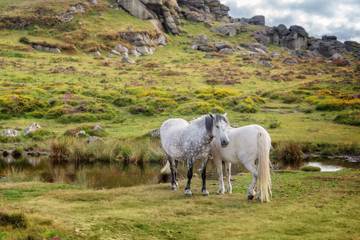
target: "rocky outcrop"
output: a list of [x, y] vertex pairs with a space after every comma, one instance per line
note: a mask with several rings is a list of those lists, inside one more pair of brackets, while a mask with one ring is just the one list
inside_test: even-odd
[[341, 54], [346, 51], [345, 44], [344, 44], [338, 41], [336, 37], [333, 37], [323, 36], [322, 39], [310, 39], [308, 43], [308, 49], [312, 51], [313, 51], [314, 55], [320, 54], [321, 55], [326, 57], [330, 57], [334, 55], [335, 53], [339, 53]]
[[269, 30], [265, 33], [258, 34], [257, 40], [258, 38], [263, 45], [268, 45], [265, 43], [270, 43], [291, 49], [299, 50], [300, 49], [307, 49], [308, 34], [304, 28], [295, 24], [288, 29], [285, 25], [281, 24], [276, 27], [275, 26], [268, 29]]
[[165, 35], [161, 33], [151, 34], [147, 32], [130, 31], [128, 32], [119, 32], [119, 36], [124, 40], [125, 40], [135, 47], [130, 49], [122, 45], [115, 46], [115, 50], [111, 50], [111, 54], [122, 55], [126, 57], [130, 55], [137, 57], [143, 55], [148, 55], [153, 54], [156, 49], [155, 46], [160, 47], [167, 45], [168, 40]]
[[213, 20], [225, 22], [229, 22], [230, 18], [228, 14], [229, 9], [230, 8], [222, 4], [221, 4], [219, 0], [178, 0], [178, 5], [185, 10], [182, 13], [185, 18], [190, 21], [197, 22], [211, 21]]
[[222, 25], [217, 28], [212, 28], [211, 31], [217, 33], [223, 34], [223, 35], [232, 37], [242, 32], [246, 32], [249, 31], [248, 25], [240, 22], [236, 22], [238, 23], [232, 23], [224, 25]]
[[26, 128], [22, 134], [24, 136], [30, 133], [31, 132], [36, 131], [42, 128], [41, 127], [39, 124], [38, 124], [34, 122], [35, 123], [33, 123], [27, 128]]
[[346, 50], [349, 52], [351, 52], [360, 53], [360, 43], [359, 43], [355, 41], [346, 41], [344, 42]]
[[11, 137], [15, 137], [20, 135], [20, 134], [17, 130], [11, 129], [7, 129], [5, 130], [4, 130], [1, 132], [1, 136]]
[[120, 7], [132, 15], [138, 18], [145, 20], [154, 20], [158, 21], [157, 26], [160, 26], [160, 29], [164, 29], [168, 32], [174, 35], [178, 35], [181, 33], [180, 22], [180, 16], [179, 18], [180, 9], [175, 1], [150, 0], [118, 0], [117, 2], [119, 7]]
[[232, 18], [231, 21], [235, 23], [235, 22], [239, 22], [243, 24], [248, 24], [252, 25], [265, 26], [265, 17], [262, 15], [257, 15], [250, 18]]

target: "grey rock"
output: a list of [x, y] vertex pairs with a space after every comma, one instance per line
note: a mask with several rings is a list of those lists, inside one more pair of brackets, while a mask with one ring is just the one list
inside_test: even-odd
[[116, 50], [111, 50], [110, 53], [112, 54], [119, 55], [120, 57], [121, 53]]
[[199, 46], [198, 50], [205, 52], [215, 52], [218, 50], [214, 47], [212, 47], [208, 45], [202, 45], [200, 46]]
[[265, 26], [265, 17], [262, 15], [256, 15], [249, 19], [249, 24], [256, 25]]
[[323, 41], [335, 41], [338, 39], [336, 38], [338, 37], [334, 36], [323, 35], [322, 38]]
[[278, 28], [279, 35], [280, 37], [288, 35], [289, 32], [287, 27], [283, 24], [279, 24], [281, 25], [278, 25], [277, 30]]
[[126, 47], [120, 44], [118, 45], [114, 48], [120, 52], [120, 53], [127, 52], [128, 54], [129, 50], [127, 47]]
[[226, 24], [228, 25], [223, 25], [218, 28], [217, 31], [222, 34], [226, 36], [230, 36], [231, 37], [236, 35], [238, 31], [237, 30], [237, 24]]
[[129, 54], [132, 56], [137, 57], [141, 56], [141, 54], [135, 50], [134, 49], [130, 49], [132, 50], [129, 50]]
[[4, 130], [1, 132], [1, 136], [11, 137], [15, 137], [20, 135], [20, 134], [17, 130], [11, 129], [7, 129], [5, 130]]
[[359, 52], [360, 50], [360, 43], [359, 43], [355, 41], [345, 41], [344, 43], [345, 47], [348, 52]]
[[95, 54], [93, 55], [97, 56], [101, 56], [101, 55], [100, 51], [97, 51], [93, 53]]
[[320, 54], [326, 57], [330, 57], [336, 53], [342, 53], [346, 50], [345, 48], [345, 44], [342, 43], [338, 41], [321, 41], [318, 45], [317, 51], [318, 50]]
[[57, 48], [49, 48], [49, 52], [54, 53], [61, 53], [61, 50]]
[[214, 46], [218, 49], [220, 50], [226, 48], [232, 48], [232, 45], [229, 43], [220, 42], [216, 42]]
[[296, 25], [292, 25], [291, 27], [290, 25], [289, 32], [292, 33], [297, 33], [298, 35], [298, 36], [306, 38], [308, 37], [308, 34], [303, 27]]
[[146, 6], [142, 1], [138, 0], [118, 0], [118, 5], [122, 8], [124, 9], [132, 15], [143, 20], [155, 19], [156, 18], [156, 14], [153, 11], [146, 7]]
[[283, 60], [283, 64], [284, 63], [288, 65], [292, 65], [300, 63], [299, 62], [295, 60], [290, 58], [287, 58]]
[[88, 3], [89, 1], [89, 3], [94, 5], [98, 4], [98, 0], [87, 0]]
[[149, 133], [151, 137], [159, 136], [160, 134], [160, 129], [154, 129], [156, 130], [151, 130]]
[[121, 61], [123, 63], [127, 63], [134, 64], [135, 62], [135, 61], [128, 57], [123, 57]]
[[105, 141], [101, 138], [97, 136], [91, 136], [87, 138], [86, 141], [89, 145], [90, 144], [97, 142], [103, 142]]
[[96, 124], [93, 128], [93, 130], [98, 131], [104, 131], [104, 130], [100, 125]]
[[78, 4], [70, 5], [70, 6], [74, 12], [85, 12], [86, 10], [85, 5], [82, 3], [76, 3]]
[[230, 48], [224, 48], [222, 49], [218, 52], [226, 55], [233, 55], [234, 53], [234, 51]]
[[192, 50], [198, 50], [199, 46], [198, 44], [193, 44], [191, 47]]
[[270, 61], [260, 60], [256, 63], [260, 65], [262, 65], [273, 69], [276, 67], [269, 62]]
[[38, 124], [34, 122], [35, 123], [33, 123], [27, 128], [26, 128], [22, 134], [24, 136], [31, 132], [41, 129], [41, 126]]
[[147, 46], [139, 46], [141, 47], [136, 47], [136, 51], [138, 52], [142, 55], [149, 55], [153, 54], [153, 53], [152, 49]]
[[332, 55], [331, 59], [343, 59], [343, 56], [339, 53], [334, 53], [336, 54]]
[[107, 57], [111, 58], [115, 58], [115, 57], [112, 53], [108, 53], [107, 56]]

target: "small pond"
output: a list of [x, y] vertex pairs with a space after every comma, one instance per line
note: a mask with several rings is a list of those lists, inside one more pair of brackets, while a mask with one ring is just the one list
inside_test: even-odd
[[[7, 181], [8, 176], [5, 171], [11, 171], [16, 173], [22, 172], [31, 175], [37, 175], [40, 180], [45, 181], [52, 182], [61, 180], [73, 184], [79, 184], [94, 188], [108, 188], [125, 187], [144, 184], [153, 184], [170, 181], [170, 176], [160, 174], [160, 171], [163, 166], [156, 164], [148, 164], [144, 167], [134, 166], [124, 166], [120, 164], [97, 164], [83, 167], [76, 169], [72, 166], [66, 166], [56, 167], [50, 166], [46, 153], [37, 154], [25, 153], [23, 157], [16, 159], [12, 156], [11, 151], [5, 157], [0, 150], [0, 182]], [[345, 158], [322, 158], [315, 156], [310, 156], [305, 161], [305, 165], [315, 166], [320, 167], [322, 172], [333, 171], [339, 171], [345, 169], [360, 169], [360, 161], [351, 161]], [[217, 180], [217, 173], [214, 164], [210, 161], [207, 168], [207, 179]], [[185, 163], [179, 163], [178, 168], [178, 178], [186, 178], [187, 172], [187, 168]], [[232, 175], [236, 175], [237, 173], [247, 171], [241, 164], [239, 165], [232, 165]], [[200, 162], [194, 163], [194, 175], [200, 178]]]

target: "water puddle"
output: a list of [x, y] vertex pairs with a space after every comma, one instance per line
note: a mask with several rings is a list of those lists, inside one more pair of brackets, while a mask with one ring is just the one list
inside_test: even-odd
[[318, 162], [309, 162], [304, 166], [312, 166], [319, 167], [321, 170], [321, 172], [334, 172], [339, 171], [345, 169], [347, 168], [345, 168], [340, 166], [328, 165]]

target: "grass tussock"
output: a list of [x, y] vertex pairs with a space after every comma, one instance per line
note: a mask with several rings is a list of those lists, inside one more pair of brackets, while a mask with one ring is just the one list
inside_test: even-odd
[[291, 141], [287, 142], [281, 143], [278, 149], [278, 159], [282, 165], [296, 168], [302, 165], [303, 157], [303, 153], [301, 147], [297, 142], [293, 141]]

